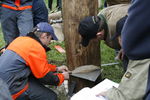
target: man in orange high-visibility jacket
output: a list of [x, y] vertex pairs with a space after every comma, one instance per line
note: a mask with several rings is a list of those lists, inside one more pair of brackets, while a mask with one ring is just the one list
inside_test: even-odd
[[7, 83], [12, 96], [14, 100], [23, 100], [27, 97], [31, 100], [57, 100], [57, 94], [43, 85], [53, 85], [58, 86], [62, 84], [64, 80], [69, 79], [68, 67], [64, 66], [56, 67], [56, 65], [52, 65], [48, 63], [46, 55], [46, 51], [50, 49], [47, 47], [52, 39], [57, 40], [57, 37], [56, 37], [52, 27], [46, 22], [41, 22], [34, 28], [32, 32], [28, 33], [27, 36], [21, 36], [17, 38], [13, 41], [9, 45], [4, 52], [0, 57], [0, 77]]
[[6, 45], [8, 44], [16, 38], [16, 37], [20, 36], [24, 36], [32, 30], [33, 26], [32, 4], [32, 0], [2, 0], [1, 5], [2, 6], [1, 9], [1, 24], [4, 37], [5, 43], [6, 41]]

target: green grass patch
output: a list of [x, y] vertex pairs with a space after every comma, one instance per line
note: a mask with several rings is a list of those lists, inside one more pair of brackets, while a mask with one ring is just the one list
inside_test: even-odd
[[[101, 67], [103, 71], [102, 73], [102, 77], [105, 78], [107, 78], [112, 80], [116, 82], [120, 82], [120, 80], [124, 72], [123, 71], [122, 64], [120, 61], [118, 65], [105, 66]], [[101, 43], [101, 64], [106, 64], [110, 63], [119, 62], [114, 59], [115, 57], [115, 53], [114, 49], [108, 47], [104, 42], [103, 40]]]
[[59, 66], [62, 65], [66, 65], [66, 54], [65, 53], [61, 53], [57, 51], [54, 47], [56, 45], [60, 45], [64, 50], [65, 48], [65, 46], [64, 42], [59, 43], [61, 42], [52, 42], [50, 46], [48, 46], [52, 49], [48, 52], [47, 51], [48, 60], [53, 64], [55, 64]]
[[[58, 66], [62, 65], [66, 65], [66, 54], [62, 53], [64, 54], [58, 52], [54, 47], [55, 45], [59, 45], [63, 48], [65, 49], [65, 44], [64, 42], [58, 43], [60, 42], [52, 42], [50, 46], [51, 50], [48, 52], [47, 53], [48, 61], [49, 59], [50, 63], [55, 64]], [[117, 65], [105, 66], [101, 67], [103, 70], [102, 76], [103, 78], [107, 78], [112, 80], [116, 82], [119, 82], [123, 74], [123, 71], [121, 63]], [[102, 41], [101, 44], [101, 64], [104, 64], [116, 62], [114, 59], [115, 55], [115, 54], [114, 50], [110, 48]], [[4, 45], [3, 35], [1, 33], [0, 35], [0, 47], [3, 47]]]
[[0, 27], [0, 48], [4, 46], [5, 44], [2, 32], [1, 25]]
[[[64, 65], [62, 64], [66, 65], [66, 55], [58, 52], [54, 47], [56, 45], [58, 45], [63, 46], [61, 47], [65, 49], [65, 44], [64, 42], [58, 43], [60, 42], [53, 42], [53, 44], [52, 42], [50, 46], [51, 50], [52, 51], [47, 52], [47, 56], [49, 61], [51, 62], [49, 63], [55, 64], [59, 66], [60, 65]], [[116, 82], [119, 82], [123, 74], [122, 64], [120, 62], [118, 65], [106, 66], [101, 67], [103, 70], [102, 76], [103, 78], [107, 78], [112, 80]], [[104, 64], [116, 62], [114, 59], [115, 57], [115, 51], [107, 46], [107, 44], [106, 46], [103, 40], [101, 43], [101, 64]], [[1, 27], [0, 29], [0, 47], [3, 47], [5, 44], [1, 30]], [[53, 0], [53, 9], [56, 9], [56, 1], [58, 0]], [[48, 0], [45, 0], [46, 5], [48, 6]], [[104, 2], [104, 0], [101, 1]]]

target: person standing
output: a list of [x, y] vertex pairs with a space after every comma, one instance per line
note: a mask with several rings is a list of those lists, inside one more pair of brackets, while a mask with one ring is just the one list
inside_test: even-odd
[[61, 8], [62, 10], [62, 0], [57, 0], [57, 6], [56, 6], [60, 12]]
[[38, 23], [43, 22], [48, 22], [48, 10], [45, 4], [44, 0], [33, 0], [33, 9], [32, 7], [33, 15], [33, 26], [35, 27]]
[[1, 19], [2, 31], [4, 35], [4, 39], [6, 43], [6, 45], [7, 45], [12, 42], [15, 38], [19, 36], [23, 36], [27, 35], [27, 33], [31, 31], [33, 27], [33, 23], [32, 10], [32, 0], [2, 0], [1, 15]]
[[48, 6], [51, 11], [52, 9], [53, 0], [48, 0]]

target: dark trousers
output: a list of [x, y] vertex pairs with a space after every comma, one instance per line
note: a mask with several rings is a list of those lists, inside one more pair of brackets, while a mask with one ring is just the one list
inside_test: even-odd
[[58, 10], [61, 10], [62, 8], [62, 0], [57, 0], [57, 4]]
[[[62, 0], [57, 0], [57, 5], [55, 6], [59, 9], [57, 10], [61, 10], [62, 6]], [[52, 6], [53, 0], [48, 0], [48, 6], [50, 10], [52, 10]]]
[[38, 23], [43, 22], [48, 22], [48, 10], [46, 6], [44, 1], [42, 0], [33, 0], [33, 9], [32, 7], [33, 11], [33, 23], [35, 27]]
[[52, 10], [52, 6], [53, 0], [48, 0], [48, 6], [50, 10]]
[[21, 96], [16, 99], [19, 100], [57, 100], [57, 94], [53, 91], [50, 89], [46, 87], [42, 84], [36, 79], [32, 77], [29, 79], [29, 88], [21, 95], [19, 95]]

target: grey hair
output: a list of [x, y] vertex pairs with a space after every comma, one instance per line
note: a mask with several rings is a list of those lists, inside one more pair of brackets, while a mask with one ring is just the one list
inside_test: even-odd
[[[40, 38], [43, 33], [46, 33], [44, 32], [40, 32], [39, 28], [37, 27], [35, 27], [35, 29], [34, 27], [32, 31], [36, 37]], [[47, 35], [49, 35], [48, 32]]]
[[35, 31], [34, 33], [36, 37], [40, 38], [43, 32], [41, 32]]

